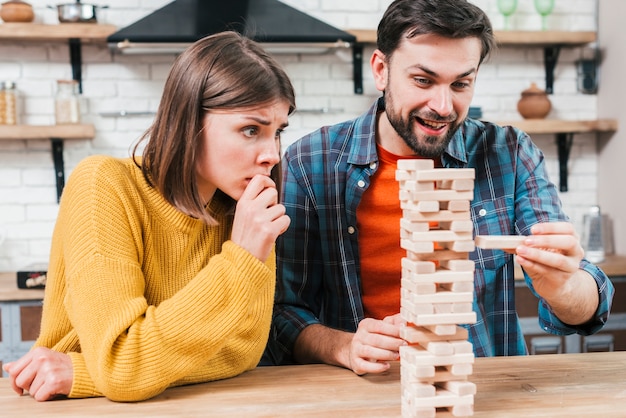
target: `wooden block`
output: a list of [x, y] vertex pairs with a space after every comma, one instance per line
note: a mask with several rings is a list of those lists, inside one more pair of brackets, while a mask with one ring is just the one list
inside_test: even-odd
[[454, 212], [469, 212], [470, 208], [470, 200], [452, 200], [445, 202], [440, 202], [440, 210], [448, 210]]
[[400, 191], [410, 192], [411, 191], [430, 191], [435, 190], [435, 182], [418, 182], [413, 179], [408, 180], [400, 181], [399, 186]]
[[433, 384], [418, 382], [409, 382], [408, 384], [404, 385], [403, 390], [406, 392], [408, 396], [418, 398], [427, 397], [431, 397], [436, 396], [437, 388]]
[[435, 325], [424, 325], [423, 327], [427, 329], [433, 333], [437, 335], [445, 336], [448, 335], [453, 335], [457, 332], [457, 328], [458, 328], [456, 324], [437, 324]]
[[434, 244], [432, 241], [422, 242], [415, 242], [409, 239], [401, 239], [400, 244], [401, 248], [414, 253], [432, 253], [434, 250]]
[[441, 268], [447, 269], [453, 271], [475, 271], [475, 263], [473, 260], [463, 259], [452, 259], [448, 260], [441, 260], [439, 264]]
[[[456, 405], [450, 408], [446, 409], [451, 412], [453, 417], [466, 417], [473, 416], [474, 412], [474, 410], [473, 405]], [[438, 413], [440, 415], [436, 415], [437, 418], [444, 418]]]
[[453, 271], [442, 269], [438, 269], [435, 273], [425, 274], [411, 273], [411, 275], [404, 277], [409, 280], [417, 282], [426, 282], [441, 283], [460, 282], [466, 281], [473, 282], [474, 280], [474, 276], [473, 272], [469, 271]]
[[458, 232], [473, 232], [473, 224], [471, 220], [465, 220], [461, 221], [443, 222], [439, 223], [439, 228], [441, 229], [453, 231]]
[[448, 290], [454, 292], [474, 292], [474, 285], [473, 281], [471, 282], [468, 281], [466, 282], [441, 283], [438, 285], [440, 289]]
[[432, 332], [428, 328], [406, 325], [401, 327], [400, 332], [400, 337], [410, 343], [419, 343], [427, 341], [444, 341], [467, 340], [468, 336], [468, 330], [459, 326], [454, 327], [454, 333], [446, 335], [438, 335]]
[[[402, 361], [402, 357], [401, 360], [400, 366], [401, 374], [401, 378], [409, 381], [413, 380], [417, 380], [427, 382], [434, 380], [439, 382], [445, 380], [436, 380], [436, 367], [431, 365], [422, 365], [418, 366], [408, 361]], [[445, 368], [441, 368], [443, 369], [453, 377]]]
[[416, 177], [418, 181], [433, 181], [442, 180], [465, 179], [475, 179], [475, 172], [473, 168], [462, 169], [458, 168], [435, 168], [431, 169], [421, 168], [417, 173], [417, 177]]
[[432, 309], [434, 314], [443, 314], [454, 313], [454, 308], [455, 304], [451, 303], [433, 303], [432, 305]]
[[[454, 303], [452, 304], [450, 312], [453, 313], [468, 313], [473, 311], [473, 306], [472, 302], [468, 302], [470, 303]], [[435, 313], [439, 312], [437, 304], [433, 304], [433, 308]]]
[[[422, 213], [435, 213], [439, 212], [439, 201], [432, 201], [424, 200], [416, 201], [412, 199], [413, 192], [404, 191], [404, 193], [401, 193], [400, 206], [401, 208]], [[408, 194], [408, 199], [401, 199], [406, 196], [404, 195]]]
[[433, 261], [435, 260], [440, 262], [444, 260], [459, 259], [467, 259], [469, 255], [467, 252], [463, 253], [456, 252], [449, 250], [441, 249], [437, 249], [431, 253], [417, 253], [407, 252], [407, 258], [414, 261]]
[[473, 301], [473, 292], [454, 292], [446, 290], [440, 290], [433, 294], [419, 294], [411, 291], [411, 301], [416, 304], [423, 303], [431, 303], [436, 304], [449, 303], [453, 304], [460, 303], [467, 303], [471, 304]]
[[519, 235], [502, 236], [490, 235], [477, 235], [475, 238], [475, 245], [481, 248], [486, 249], [507, 249], [512, 250], [523, 243], [527, 236]]
[[459, 396], [474, 395], [476, 394], [476, 386], [474, 383], [467, 381], [454, 381], [450, 381], [444, 382], [438, 385], [439, 386], [444, 389]]
[[445, 242], [464, 241], [468, 241], [472, 242], [472, 232], [457, 232], [446, 230], [432, 230], [425, 232], [414, 232], [411, 236], [411, 240], [415, 242], [429, 241], [436, 242]]
[[449, 210], [441, 210], [435, 213], [424, 213], [416, 211], [407, 210], [403, 210], [402, 217], [410, 221], [442, 222], [460, 220], [470, 220], [471, 218], [469, 211], [458, 212], [454, 212]]
[[403, 270], [420, 274], [432, 273], [436, 273], [436, 264], [431, 261], [414, 261], [404, 256], [401, 261], [401, 266]]
[[473, 191], [474, 187], [474, 179], [448, 179], [436, 182], [436, 189], [446, 189], [460, 191]]
[[434, 170], [434, 161], [431, 159], [399, 159], [397, 163], [397, 169], [400, 170], [414, 171], [419, 170]]
[[465, 191], [443, 190], [438, 190], [436, 189], [432, 191], [414, 191], [410, 192], [412, 200], [416, 201], [429, 200], [441, 201], [462, 200], [472, 200], [474, 196], [473, 191]]
[[434, 283], [419, 283], [413, 282], [405, 278], [401, 278], [401, 287], [406, 289], [415, 294], [424, 295], [434, 295], [437, 291], [437, 285]]
[[416, 325], [444, 325], [448, 324], [452, 325], [457, 324], [472, 324], [476, 322], [476, 313], [472, 311], [473, 312], [466, 313], [434, 314], [424, 314], [416, 315], [415, 321], [411, 321]]
[[430, 230], [430, 226], [429, 222], [414, 222], [401, 218], [400, 223], [400, 228], [412, 232], [426, 232]]
[[455, 364], [453, 365], [447, 366], [447, 370], [454, 376], [468, 376], [472, 374], [473, 372], [473, 368], [472, 364]]
[[474, 399], [473, 395], [460, 396], [443, 389], [438, 389], [434, 397], [426, 397], [414, 398], [415, 404], [418, 408], [430, 407], [439, 408], [443, 407], [468, 406], [473, 405]]
[[[408, 380], [419, 381], [432, 384], [441, 383], [449, 381], [466, 381], [473, 371], [473, 365], [470, 363], [459, 364], [443, 366], [437, 366], [423, 365], [417, 366], [413, 364], [406, 359], [401, 357], [401, 379], [403, 378]], [[430, 368], [434, 369], [434, 373]]]
[[406, 170], [396, 170], [395, 173], [395, 179], [400, 182], [408, 181], [413, 179], [413, 173]]
[[475, 250], [475, 245], [473, 240], [458, 240], [451, 242], [446, 242], [444, 245], [445, 248], [457, 252], [471, 252]]
[[[449, 341], [452, 346], [453, 346], [455, 355], [456, 354], [465, 353], [473, 353], [473, 346], [465, 337], [465, 340], [451, 341]], [[465, 328], [460, 328], [463, 329]]]
[[419, 345], [425, 348], [429, 352], [438, 356], [450, 356], [455, 354], [454, 347], [449, 342], [445, 341], [429, 341]]

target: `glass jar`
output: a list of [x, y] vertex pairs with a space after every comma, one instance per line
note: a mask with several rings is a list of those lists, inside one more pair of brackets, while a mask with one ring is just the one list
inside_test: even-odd
[[6, 114], [6, 108], [5, 89], [4, 82], [0, 81], [0, 125], [1, 125], [5, 124]]
[[55, 118], [56, 124], [67, 124], [80, 123], [80, 110], [78, 86], [78, 82], [75, 80], [57, 80], [57, 92], [55, 98]]
[[18, 93], [16, 87], [16, 83], [11, 81], [6, 81], [4, 82], [0, 82], [0, 124], [9, 125], [17, 125], [17, 108]]

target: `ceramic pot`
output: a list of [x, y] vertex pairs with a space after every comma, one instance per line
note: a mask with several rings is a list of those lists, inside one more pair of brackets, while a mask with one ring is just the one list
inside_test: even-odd
[[546, 92], [538, 88], [536, 84], [532, 83], [530, 88], [523, 91], [517, 105], [519, 113], [526, 119], [541, 119], [547, 116], [551, 109], [551, 103]]
[[5, 22], [32, 22], [34, 19], [34, 12], [32, 6], [28, 3], [21, 0], [11, 0], [1, 4], [0, 13], [0, 18]]

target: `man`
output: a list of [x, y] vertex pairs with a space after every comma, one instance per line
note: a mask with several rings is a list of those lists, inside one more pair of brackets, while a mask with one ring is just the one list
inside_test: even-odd
[[[384, 94], [362, 117], [313, 132], [288, 148], [283, 160], [283, 202], [292, 221], [288, 231], [277, 242], [278, 278], [273, 324], [265, 360], [277, 364], [320, 362], [346, 367], [359, 374], [384, 372], [389, 366], [388, 362], [399, 358], [399, 347], [405, 343], [399, 336], [401, 259], [406, 253], [399, 245], [399, 186], [394, 177], [397, 159], [405, 158], [432, 158], [439, 167], [476, 169], [476, 179], [471, 211], [475, 235], [529, 235], [516, 250], [517, 260], [524, 270], [527, 284], [540, 299], [538, 318], [543, 329], [556, 335], [595, 333], [607, 320], [614, 288], [602, 270], [586, 261], [575, 230], [562, 211], [556, 188], [547, 178], [543, 155], [523, 131], [467, 118], [479, 67], [495, 45], [491, 24], [482, 10], [464, 0], [396, 0], [389, 6], [378, 27], [377, 49], [370, 60], [376, 86]], [[474, 309], [477, 313], [477, 322], [467, 328], [477, 356], [528, 354], [514, 305], [514, 256], [503, 251], [478, 249], [469, 255], [476, 265]]]

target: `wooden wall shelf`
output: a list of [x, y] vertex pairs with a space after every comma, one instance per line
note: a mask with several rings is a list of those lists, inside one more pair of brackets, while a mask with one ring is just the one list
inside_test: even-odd
[[618, 128], [618, 121], [614, 119], [584, 120], [568, 120], [546, 119], [523, 119], [525, 120], [503, 121], [494, 122], [503, 126], [510, 125], [518, 128], [529, 134], [555, 134], [570, 133], [601, 132], [615, 132]]
[[[597, 37], [597, 32], [577, 31], [494, 31], [497, 43], [503, 46], [534, 46], [559, 45], [572, 47], [585, 45], [596, 41]], [[346, 31], [357, 37], [357, 42], [368, 44], [376, 44], [376, 30], [372, 29], [352, 29]]]
[[[597, 41], [597, 36], [596, 32], [586, 31], [493, 31], [497, 42], [500, 46], [519, 47], [542, 47], [544, 50], [544, 63], [546, 74], [546, 91], [549, 95], [553, 93], [554, 76], [554, 71], [560, 51], [561, 47], [579, 47]], [[362, 29], [354, 29], [347, 31], [357, 37], [357, 43], [366, 44], [376, 44], [376, 30]]]
[[6, 39], [26, 41], [66, 41], [70, 39], [79, 39], [85, 42], [106, 42], [107, 37], [115, 32], [117, 28], [115, 26], [106, 24], [80, 23], [40, 24], [36, 23], [4, 23], [0, 25], [0, 39]]
[[72, 76], [79, 84], [79, 92], [82, 92], [82, 63], [81, 44], [85, 42], [92, 42], [105, 43], [108, 36], [116, 31], [116, 27], [111, 25], [88, 23], [63, 23], [51, 25], [49, 24], [25, 23], [4, 23], [0, 25], [0, 40], [29, 41], [45, 42], [46, 41], [64, 41], [68, 42], [70, 58], [70, 62], [72, 69]]
[[90, 124], [69, 124], [65, 125], [0, 125], [0, 141], [15, 140], [40, 139], [51, 139], [51, 148], [56, 177], [57, 199], [59, 202], [65, 182], [63, 150], [63, 141], [66, 139], [92, 139], [95, 135], [95, 127]]
[[568, 191], [568, 169], [567, 167], [574, 134], [592, 132], [615, 132], [618, 128], [618, 121], [614, 119], [584, 120], [566, 120], [544, 119], [526, 119], [514, 121], [498, 121], [497, 124], [502, 125], [510, 125], [518, 128], [529, 134], [552, 134], [556, 136], [559, 165], [559, 190], [563, 192]]
[[95, 129], [93, 125], [89, 124], [69, 124], [65, 125], [0, 125], [0, 141], [5, 140], [43, 139], [55, 138], [72, 139], [92, 139], [95, 135]]

